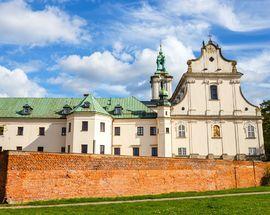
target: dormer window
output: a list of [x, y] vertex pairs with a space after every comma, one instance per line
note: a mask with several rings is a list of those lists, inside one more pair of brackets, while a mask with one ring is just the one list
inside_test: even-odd
[[69, 114], [72, 109], [68, 104], [67, 104], [63, 106], [62, 114], [65, 115]]
[[89, 108], [90, 106], [90, 102], [86, 101], [85, 101], [82, 106], [84, 108]]
[[33, 109], [30, 105], [26, 104], [23, 106], [22, 114], [24, 115], [28, 115], [31, 114], [31, 113]]
[[123, 107], [122, 109], [122, 107], [119, 103], [116, 107], [115, 105], [114, 112], [114, 114], [117, 115], [121, 115]]

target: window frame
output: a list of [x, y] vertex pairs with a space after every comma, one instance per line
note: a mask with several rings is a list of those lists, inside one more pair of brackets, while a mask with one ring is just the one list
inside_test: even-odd
[[[45, 136], [45, 127], [39, 127], [39, 136]], [[42, 130], [43, 132], [44, 133], [41, 132]]]
[[18, 126], [17, 129], [17, 136], [23, 136], [24, 132], [24, 127], [20, 126]]
[[100, 122], [100, 132], [105, 132], [106, 128], [105, 127], [105, 122]]
[[[249, 147], [248, 150], [249, 152], [249, 156], [256, 156], [257, 154], [257, 148], [255, 147]], [[252, 153], [251, 154], [251, 152], [252, 152]]]
[[81, 144], [81, 153], [83, 154], [87, 154], [88, 152], [88, 145], [86, 144]]
[[68, 124], [68, 133], [70, 133], [72, 129], [72, 125], [70, 121]]
[[170, 129], [171, 128], [167, 127], [165, 129], [166, 134], [170, 134]]
[[38, 152], [44, 152], [44, 147], [42, 146], [38, 146], [37, 149]]
[[67, 130], [67, 128], [66, 127], [62, 127], [61, 130], [61, 136], [66, 136]]
[[0, 136], [3, 136], [4, 134], [4, 126], [0, 126]]
[[179, 147], [178, 150], [178, 156], [187, 156], [187, 148], [185, 147]]
[[[140, 156], [140, 148], [138, 147], [134, 147], [132, 148], [133, 152], [133, 156], [137, 156], [135, 157]], [[139, 153], [136, 153], [137, 152]]]
[[247, 135], [247, 139], [255, 139], [255, 126], [254, 126], [250, 124], [249, 123], [246, 129], [247, 133], [246, 131]]
[[16, 146], [16, 151], [22, 151], [22, 146]]
[[[157, 128], [155, 126], [151, 126], [150, 129], [150, 136], [156, 136], [157, 134]], [[153, 131], [154, 131], [154, 132], [153, 133]]]
[[137, 136], [144, 136], [144, 127], [140, 126], [138, 126], [137, 129]]
[[[66, 151], [66, 147], [61, 147], [61, 153], [65, 153]], [[64, 150], [63, 151], [63, 149], [64, 149]]]
[[[158, 147], [154, 146], [155, 147], [151, 147], [151, 156], [154, 157], [158, 157]], [[153, 152], [154, 148], [156, 153], [153, 153], [154, 151]]]
[[178, 127], [178, 137], [181, 138], [186, 138], [186, 126], [182, 124], [181, 123]]
[[218, 86], [214, 84], [211, 84], [210, 87], [210, 100], [219, 100], [218, 91]]
[[117, 126], [118, 127], [114, 127], [114, 136], [120, 136], [121, 134], [121, 127]]
[[100, 145], [100, 154], [105, 154], [105, 145]]
[[88, 131], [88, 121], [82, 121], [82, 124], [81, 131], [85, 132]]
[[[119, 147], [114, 147], [114, 155], [121, 155], [121, 148]], [[118, 152], [119, 150], [119, 154]], [[117, 153], [116, 154], [116, 152], [117, 152]]]

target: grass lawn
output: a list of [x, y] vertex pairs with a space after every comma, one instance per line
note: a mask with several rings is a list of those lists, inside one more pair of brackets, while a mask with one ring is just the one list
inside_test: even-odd
[[[124, 214], [126, 215], [131, 214], [202, 214], [257, 214], [255, 215], [264, 214], [270, 214], [270, 194], [264, 194], [262, 195], [239, 196], [205, 199], [173, 200], [154, 202], [148, 202], [126, 203], [117, 204], [99, 205], [72, 206], [66, 207], [39, 208], [19, 209], [4, 209], [0, 210], [0, 214]], [[227, 193], [253, 192], [264, 191], [270, 191], [270, 187], [259, 187], [257, 188], [253, 188], [221, 191], [197, 193], [175, 193], [151, 196], [129, 197], [125, 199], [138, 198], [142, 199], [145, 198], [156, 198], [189, 196], [208, 195]], [[72, 200], [65, 200], [65, 203], [86, 202], [87, 199], [70, 199]], [[64, 200], [58, 200], [50, 203], [64, 203]], [[107, 200], [105, 199], [88, 199], [94, 201]], [[39, 204], [49, 203], [48, 202], [39, 202]], [[113, 198], [120, 201], [120, 198]]]
[[153, 202], [129, 203], [102, 205], [75, 206], [71, 207], [46, 208], [24, 209], [13, 209], [1, 210], [0, 214], [100, 214], [126, 214], [124, 215], [133, 214], [202, 214], [257, 214], [255, 215], [264, 214], [270, 214], [270, 194], [266, 194], [264, 195], [242, 196], [234, 197], [230, 197], [206, 199], [186, 200], [173, 201]]

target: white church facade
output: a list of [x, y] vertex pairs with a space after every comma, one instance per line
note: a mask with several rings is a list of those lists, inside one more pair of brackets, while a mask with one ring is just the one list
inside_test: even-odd
[[184, 157], [218, 159], [262, 159], [264, 155], [262, 120], [260, 109], [249, 102], [243, 96], [240, 85], [240, 81], [242, 74], [237, 71], [236, 62], [224, 58], [218, 45], [209, 39], [208, 44], [203, 44], [199, 58], [188, 61], [187, 72], [183, 74], [175, 90], [172, 92], [172, 76], [165, 70], [165, 57], [160, 49], [157, 61], [157, 69], [150, 80], [152, 97], [151, 101], [140, 101], [134, 97], [120, 98], [95, 98], [90, 94], [86, 94], [81, 98], [0, 98], [0, 150], [12, 150], [35, 151], [63, 153], [81, 153], [171, 157]]

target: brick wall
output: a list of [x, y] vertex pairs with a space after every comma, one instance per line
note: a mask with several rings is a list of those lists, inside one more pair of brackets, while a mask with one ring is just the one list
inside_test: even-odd
[[[98, 197], [121, 196], [152, 194], [186, 191], [198, 191], [228, 189], [230, 188], [259, 186], [262, 175], [263, 176], [266, 166], [270, 166], [270, 163], [243, 161], [208, 160], [192, 159], [168, 158], [137, 157], [97, 155], [65, 154], [8, 151], [1, 154], [0, 159], [1, 172], [0, 176], [1, 190], [5, 198], [6, 202], [21, 202], [37, 200], [82, 197]], [[3, 168], [6, 164], [7, 169]]]

